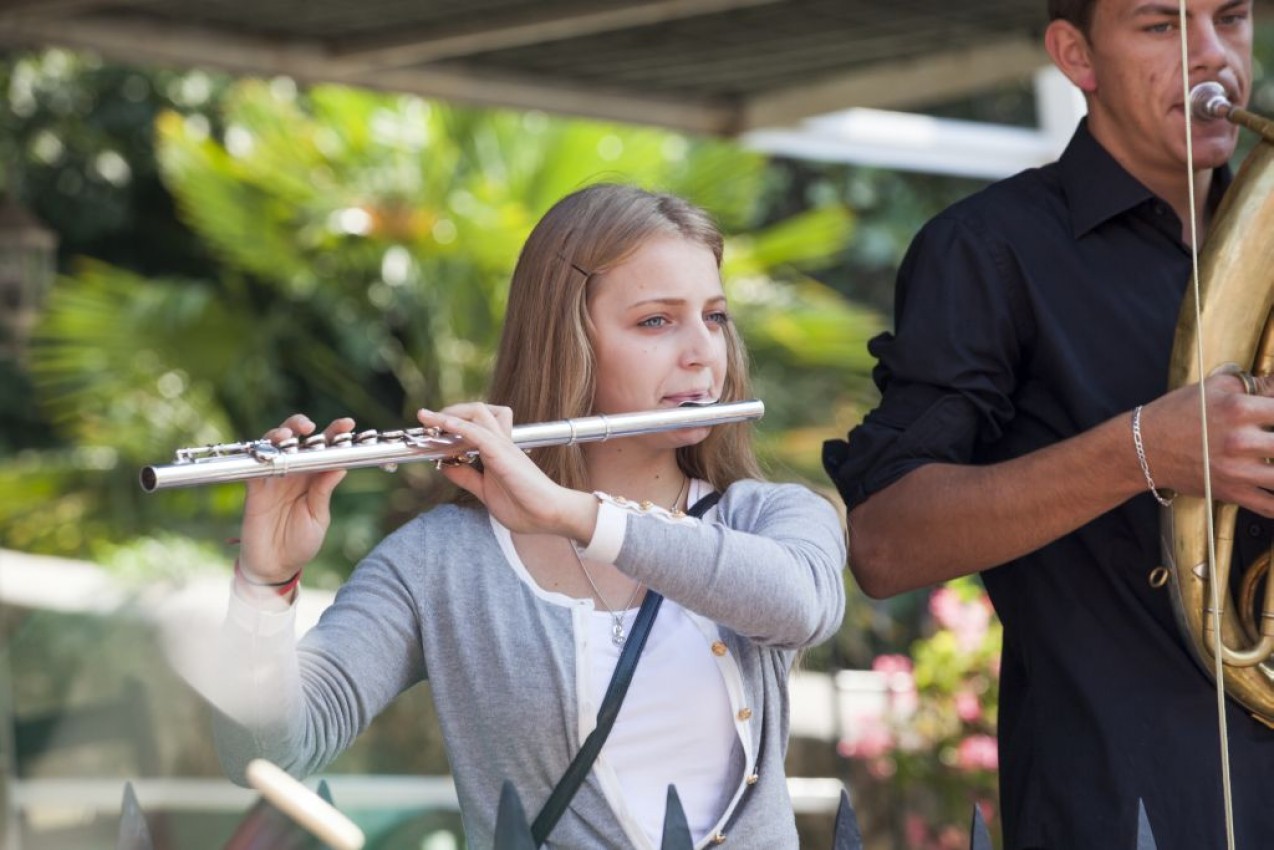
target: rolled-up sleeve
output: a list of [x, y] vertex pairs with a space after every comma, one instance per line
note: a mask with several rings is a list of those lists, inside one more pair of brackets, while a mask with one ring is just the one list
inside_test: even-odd
[[877, 362], [873, 376], [882, 400], [845, 439], [825, 442], [822, 463], [850, 510], [918, 467], [934, 462], [967, 463], [974, 459], [978, 443], [996, 440], [1014, 414], [1013, 395], [1032, 321], [1022, 295], [1021, 274], [1009, 248], [977, 220], [949, 214], [933, 219], [914, 240], [899, 271], [896, 308], [896, 332], [878, 335], [868, 345]]

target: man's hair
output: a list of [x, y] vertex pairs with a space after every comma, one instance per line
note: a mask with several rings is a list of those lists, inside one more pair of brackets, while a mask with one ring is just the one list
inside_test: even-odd
[[[649, 192], [633, 186], [601, 183], [584, 188], [558, 201], [536, 225], [523, 248], [512, 277], [502, 335], [487, 401], [512, 408], [515, 423], [543, 422], [592, 414], [596, 388], [592, 325], [587, 308], [591, 281], [624, 261], [651, 240], [675, 237], [709, 249], [720, 267], [724, 239], [708, 213], [677, 196]], [[720, 491], [738, 479], [762, 477], [750, 444], [750, 430], [744, 426], [716, 426], [702, 443], [678, 449], [678, 462], [685, 474], [708, 481]], [[581, 448], [577, 445], [532, 449], [531, 456], [550, 478], [565, 486], [581, 489], [587, 486]], [[747, 353], [733, 323], [725, 325], [727, 363], [720, 402], [732, 402], [751, 398]]]
[[1096, 0], [1047, 0], [1047, 8], [1049, 20], [1064, 20], [1072, 24], [1084, 34], [1088, 36]]

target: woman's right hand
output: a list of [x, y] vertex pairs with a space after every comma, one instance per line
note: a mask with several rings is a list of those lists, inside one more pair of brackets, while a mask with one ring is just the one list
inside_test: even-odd
[[[248, 582], [260, 584], [285, 583], [315, 557], [321, 546], [330, 521], [330, 496], [345, 475], [345, 469], [322, 472], [255, 479], [247, 481], [247, 494], [240, 537], [239, 568]], [[304, 438], [314, 432], [316, 425], [304, 414], [293, 414], [279, 426], [266, 433], [263, 438], [276, 444], [293, 436]], [[354, 419], [342, 418], [333, 421], [323, 432], [328, 441], [337, 434], [352, 431]]]

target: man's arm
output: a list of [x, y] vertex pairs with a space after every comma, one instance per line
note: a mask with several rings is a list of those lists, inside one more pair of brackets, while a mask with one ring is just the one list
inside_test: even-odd
[[1030, 553], [1091, 520], [1145, 489], [1125, 425], [1113, 419], [1089, 432], [1019, 458], [983, 467], [934, 462], [915, 469], [853, 509], [849, 515], [850, 566], [862, 590], [873, 598], [883, 598], [973, 573]]
[[[1134, 451], [1128, 415], [1120, 415], [1082, 434], [1021, 457], [993, 465], [979, 466], [933, 463], [915, 469], [855, 507], [849, 514], [850, 566], [860, 586], [870, 597], [883, 598], [1003, 564], [1054, 541], [1148, 488]], [[1239, 380], [1224, 374], [1207, 381], [1213, 498], [1237, 503], [1265, 516], [1274, 516], [1274, 468], [1263, 459], [1274, 455], [1274, 436], [1261, 425], [1270, 420], [1274, 401], [1244, 395]], [[1198, 496], [1203, 494], [1197, 385], [1175, 390], [1143, 408], [1142, 431], [1156, 486]], [[1271, 394], [1268, 380], [1261, 392]]]

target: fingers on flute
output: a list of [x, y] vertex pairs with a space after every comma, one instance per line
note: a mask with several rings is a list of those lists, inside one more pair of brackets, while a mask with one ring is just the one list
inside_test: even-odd
[[[297, 413], [290, 416], [278, 426], [268, 431], [263, 435], [263, 439], [277, 443], [294, 436], [305, 437], [314, 432], [316, 425], [309, 417], [304, 414]], [[355, 420], [349, 417], [343, 417], [332, 421], [322, 432], [325, 438], [330, 439], [338, 434], [345, 433], [353, 430], [355, 426]]]
[[422, 409], [422, 411], [436, 416], [451, 417], [492, 427], [498, 426], [502, 430], [512, 427], [512, 413], [511, 408], [478, 402], [470, 402], [450, 405], [437, 412]]
[[343, 417], [332, 421], [323, 431], [324, 437], [329, 440], [339, 434], [351, 432], [355, 427], [355, 419], [348, 417]]
[[286, 418], [279, 426], [269, 430], [263, 435], [263, 439], [277, 443], [290, 438], [295, 435], [306, 436], [314, 430], [315, 424], [305, 414], [295, 413]]

